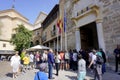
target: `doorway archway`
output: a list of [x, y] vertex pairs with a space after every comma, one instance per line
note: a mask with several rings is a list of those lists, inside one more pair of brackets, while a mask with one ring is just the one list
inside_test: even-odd
[[80, 31], [81, 43], [81, 48], [85, 50], [91, 49], [95, 48], [98, 49], [98, 39], [97, 34], [96, 23], [94, 22], [91, 23], [84, 26], [80, 27]]

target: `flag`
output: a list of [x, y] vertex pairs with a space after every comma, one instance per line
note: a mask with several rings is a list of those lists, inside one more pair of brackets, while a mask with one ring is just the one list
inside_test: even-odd
[[66, 32], [66, 21], [67, 23], [66, 15], [66, 11], [64, 9], [64, 32]]
[[57, 26], [59, 30], [59, 33], [61, 33], [63, 28], [63, 24], [61, 16], [60, 17], [57, 22]]

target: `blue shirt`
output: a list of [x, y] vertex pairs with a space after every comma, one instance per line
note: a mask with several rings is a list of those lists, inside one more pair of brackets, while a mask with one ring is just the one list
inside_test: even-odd
[[116, 48], [114, 51], [115, 55], [116, 55], [120, 54], [120, 50]]
[[49, 52], [48, 55], [48, 64], [53, 64], [54, 62], [54, 57], [53, 53]]
[[48, 80], [48, 77], [46, 73], [41, 71], [37, 72], [34, 78], [34, 80]]

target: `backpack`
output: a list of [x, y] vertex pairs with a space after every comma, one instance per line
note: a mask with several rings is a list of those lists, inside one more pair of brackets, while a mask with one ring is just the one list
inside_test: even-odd
[[96, 64], [98, 64], [102, 65], [104, 62], [104, 61], [102, 57], [103, 56], [97, 55], [95, 56], [97, 56], [96, 60]]

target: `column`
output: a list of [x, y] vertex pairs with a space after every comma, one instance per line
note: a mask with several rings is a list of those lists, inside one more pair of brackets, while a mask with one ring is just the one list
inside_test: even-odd
[[80, 36], [80, 32], [79, 28], [76, 28], [75, 34], [76, 40], [76, 49], [78, 52], [81, 48], [81, 41]]
[[50, 40], [49, 42], [49, 47], [51, 47]]
[[97, 30], [98, 40], [99, 48], [102, 48], [105, 52], [105, 47], [104, 36], [103, 32], [102, 19], [98, 19], [97, 21], [96, 19]]
[[55, 43], [55, 39], [54, 41], [54, 52], [55, 50], [56, 46]]

